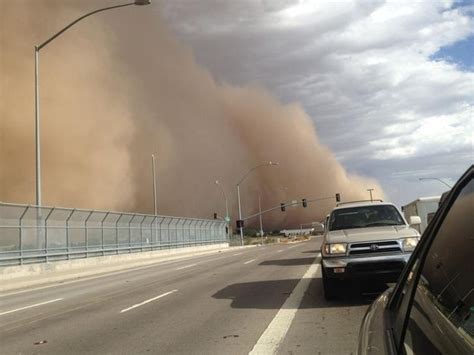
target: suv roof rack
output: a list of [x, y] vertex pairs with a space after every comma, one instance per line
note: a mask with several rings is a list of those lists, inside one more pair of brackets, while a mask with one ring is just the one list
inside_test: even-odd
[[336, 207], [340, 206], [340, 205], [356, 203], [365, 202], [383, 202], [383, 200], [381, 199], [373, 199], [371, 200], [360, 200], [354, 201], [340, 202], [336, 204]]

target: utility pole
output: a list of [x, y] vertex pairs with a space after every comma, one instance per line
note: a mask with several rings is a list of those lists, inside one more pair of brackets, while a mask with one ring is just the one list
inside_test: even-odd
[[368, 189], [367, 190], [370, 194], [370, 200], [373, 201], [372, 191], [376, 190], [373, 188]]

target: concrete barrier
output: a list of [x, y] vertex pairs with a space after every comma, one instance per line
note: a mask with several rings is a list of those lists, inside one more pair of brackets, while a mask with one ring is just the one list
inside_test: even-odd
[[[206, 246], [190, 247], [129, 254], [124, 254], [52, 262], [24, 265], [0, 267], [0, 292], [51, 283], [94, 275], [102, 274], [125, 269], [195, 256], [210, 254], [218, 252], [224, 252], [230, 250], [228, 242]], [[232, 247], [233, 251], [245, 247]]]

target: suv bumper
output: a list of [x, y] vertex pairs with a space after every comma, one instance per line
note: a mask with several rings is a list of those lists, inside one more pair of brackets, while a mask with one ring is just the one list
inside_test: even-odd
[[377, 277], [388, 280], [396, 280], [408, 261], [412, 253], [404, 253], [404, 254], [363, 257], [334, 257], [322, 259], [322, 265], [326, 277], [339, 279], [360, 278], [372, 278]]

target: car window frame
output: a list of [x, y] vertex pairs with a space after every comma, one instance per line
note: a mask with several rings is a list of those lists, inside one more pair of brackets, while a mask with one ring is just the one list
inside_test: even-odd
[[[409, 319], [411, 309], [413, 306], [415, 294], [420, 277], [421, 271], [432, 244], [452, 206], [461, 192], [474, 177], [474, 165], [471, 165], [450, 191], [439, 208], [432, 220], [423, 234], [420, 242], [413, 252], [412, 256], [403, 271], [394, 289], [388, 302], [387, 309], [389, 313], [391, 327], [390, 331], [391, 339], [399, 353], [405, 354], [405, 350], [403, 346]], [[410, 273], [413, 280], [408, 286], [404, 295], [403, 293]]]

